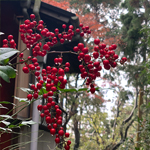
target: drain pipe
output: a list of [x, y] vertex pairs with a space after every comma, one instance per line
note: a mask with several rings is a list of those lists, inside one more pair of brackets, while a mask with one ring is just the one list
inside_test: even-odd
[[[39, 111], [38, 113], [37, 107], [40, 103], [40, 99], [38, 100], [37, 100], [34, 102], [33, 103], [32, 118], [33, 121], [37, 123], [33, 125], [32, 124], [31, 131], [31, 139], [30, 150], [37, 150], [38, 140], [39, 123]], [[29, 19], [29, 15], [27, 10], [30, 8], [31, 4], [31, 0], [27, 0], [23, 1], [24, 0], [20, 1], [20, 6], [22, 7], [22, 11], [24, 16], [24, 19]], [[37, 21], [41, 20], [40, 19], [39, 11], [41, 3], [41, 0], [35, 0], [34, 2], [33, 13], [35, 14], [36, 18]], [[42, 70], [43, 66], [43, 61], [40, 63], [39, 64]], [[36, 84], [36, 81], [35, 82]]]
[[[40, 103], [40, 99], [39, 99], [33, 102], [32, 120], [37, 123], [35, 124], [33, 124], [31, 128], [31, 139], [30, 150], [37, 150], [38, 148], [38, 140], [39, 124], [39, 113], [37, 109], [37, 107]], [[33, 9], [33, 13], [34, 13], [36, 17], [36, 18], [37, 23], [40, 19], [39, 11], [41, 3], [41, 0], [35, 0]], [[39, 65], [42, 71], [43, 67], [43, 59], [41, 60], [37, 58], [39, 63]], [[36, 81], [35, 82], [36, 84]]]

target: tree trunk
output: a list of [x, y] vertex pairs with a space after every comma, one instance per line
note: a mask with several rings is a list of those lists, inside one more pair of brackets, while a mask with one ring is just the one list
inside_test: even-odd
[[[142, 118], [142, 110], [141, 112], [140, 107], [143, 103], [143, 89], [140, 89], [140, 94], [139, 92], [140, 95], [139, 96], [138, 109], [138, 116], [140, 122]], [[140, 143], [139, 145], [140, 137], [140, 123], [138, 122], [137, 130], [137, 134], [136, 141], [137, 142], [136, 145], [137, 148], [140, 148]]]
[[74, 122], [74, 127], [75, 141], [74, 150], [78, 150], [80, 142], [80, 134], [78, 126], [78, 121], [75, 117]]

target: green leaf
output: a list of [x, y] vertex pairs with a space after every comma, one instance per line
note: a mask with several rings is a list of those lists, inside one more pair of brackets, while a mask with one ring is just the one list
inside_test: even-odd
[[[42, 87], [39, 92], [39, 93], [37, 94], [42, 95], [46, 93], [49, 93], [47, 92], [45, 87]], [[44, 92], [44, 93], [43, 94], [43, 92]]]
[[34, 91], [28, 88], [20, 88], [21, 90], [27, 93], [32, 93]]
[[12, 132], [12, 130], [7, 128], [4, 128], [0, 127], [0, 130], [8, 131], [7, 130]]
[[4, 121], [0, 121], [1, 122], [7, 126], [11, 123], [10, 122]]
[[0, 62], [1, 65], [5, 65], [9, 62], [9, 58], [6, 59], [1, 61]]
[[0, 109], [4, 108], [2, 109], [8, 109], [8, 108], [3, 106], [3, 105], [0, 104]]
[[28, 125], [32, 125], [37, 123], [31, 120], [29, 121], [24, 121], [20, 124], [19, 125], [19, 126]]
[[82, 88], [78, 89], [78, 91], [87, 91], [89, 89], [87, 88]]
[[0, 115], [0, 117], [5, 118], [13, 118], [9, 115]]
[[8, 58], [9, 58], [15, 54], [19, 52], [18, 50], [10, 48], [0, 48], [0, 61], [4, 60]]
[[77, 92], [77, 90], [75, 89], [60, 89], [61, 92]]
[[1, 32], [0, 31], [0, 35], [3, 35], [5, 33]]
[[0, 82], [0, 87], [2, 87], [1, 83]]
[[10, 82], [9, 78], [15, 78], [16, 74], [15, 70], [13, 69], [15, 68], [11, 68], [13, 67], [6, 65], [8, 66], [0, 66], [0, 77], [3, 77], [1, 78], [7, 82]]
[[9, 125], [8, 128], [21, 128], [19, 126], [15, 125]]
[[0, 101], [0, 104], [10, 104], [14, 105], [16, 104], [6, 101]]
[[21, 98], [14, 96], [15, 100], [16, 99], [20, 102], [28, 102], [29, 103], [28, 99], [26, 98]]

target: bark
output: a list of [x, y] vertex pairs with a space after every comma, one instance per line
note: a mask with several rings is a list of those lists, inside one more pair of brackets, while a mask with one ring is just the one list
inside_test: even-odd
[[75, 141], [74, 150], [78, 150], [80, 142], [80, 134], [78, 126], [78, 121], [75, 117], [74, 122], [74, 127]]

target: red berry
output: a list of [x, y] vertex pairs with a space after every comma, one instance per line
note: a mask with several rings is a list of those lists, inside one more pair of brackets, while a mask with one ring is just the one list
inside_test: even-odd
[[8, 35], [8, 40], [12, 40], [13, 38], [13, 36], [12, 35]]
[[61, 125], [62, 124], [62, 120], [60, 119], [58, 119], [57, 122], [58, 125]]
[[65, 29], [66, 28], [66, 24], [63, 24], [62, 27], [63, 28]]
[[51, 130], [50, 128], [50, 132], [53, 136], [56, 132], [56, 131], [53, 127]]
[[61, 137], [62, 136], [64, 135], [64, 131], [63, 130], [59, 130], [58, 133]]
[[66, 132], [65, 135], [65, 137], [69, 137], [70, 134]]
[[81, 51], [84, 47], [84, 44], [82, 43], [78, 43], [78, 47]]
[[99, 39], [95, 39], [94, 42], [97, 46], [100, 42], [100, 40]]
[[37, 89], [41, 90], [40, 89], [42, 88], [42, 84], [41, 83], [37, 83]]
[[97, 52], [93, 52], [93, 56], [96, 60], [99, 56], [99, 53]]
[[51, 90], [54, 92], [58, 89], [54, 86], [50, 88], [52, 89]]
[[70, 145], [71, 143], [71, 141], [69, 139], [67, 142], [67, 145]]
[[45, 117], [44, 113], [42, 113], [40, 114], [41, 118], [44, 118]]
[[95, 88], [94, 87], [90, 89], [90, 90], [92, 94], [95, 93]]
[[30, 17], [31, 19], [35, 19], [35, 15], [33, 14], [31, 14]]
[[60, 143], [60, 138], [58, 137], [56, 137], [55, 140], [56, 143]]
[[28, 100], [31, 100], [32, 98], [32, 94], [28, 94], [27, 96]]
[[36, 100], [38, 97], [38, 93], [34, 93], [33, 96]]
[[53, 121], [51, 121], [51, 117], [47, 116], [45, 119], [47, 124], [49, 124]]
[[38, 105], [37, 108], [40, 112], [41, 111], [43, 107], [42, 105]]
[[28, 67], [24, 66], [26, 67], [22, 67], [24, 68], [22, 69], [24, 73], [29, 73], [29, 71]]

